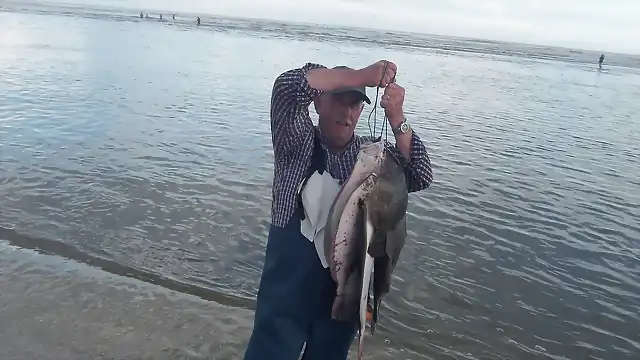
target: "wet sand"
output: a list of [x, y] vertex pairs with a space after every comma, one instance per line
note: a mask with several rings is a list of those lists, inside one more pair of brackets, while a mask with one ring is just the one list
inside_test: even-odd
[[[0, 341], [2, 360], [24, 360], [151, 359], [157, 360], [198, 359], [241, 359], [252, 327], [253, 311], [241, 308], [229, 307], [130, 278], [114, 275], [75, 261], [10, 246], [0, 240]], [[367, 339], [369, 351], [377, 358], [397, 358], [382, 336]]]
[[113, 275], [73, 261], [6, 246], [1, 246], [0, 251], [0, 317], [0, 346], [3, 360], [120, 359], [240, 359], [251, 329], [253, 313], [249, 310], [229, 307], [206, 301], [139, 281]]

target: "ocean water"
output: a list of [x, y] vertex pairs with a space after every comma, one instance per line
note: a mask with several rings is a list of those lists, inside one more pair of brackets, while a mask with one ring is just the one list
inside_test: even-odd
[[[195, 27], [193, 14], [178, 14], [178, 20], [141, 19], [126, 10], [5, 2], [0, 11], [0, 237], [7, 244], [79, 261], [123, 277], [133, 277], [232, 307], [252, 309], [260, 274], [269, 220], [272, 167], [268, 112], [272, 81], [280, 72], [312, 60], [329, 66], [344, 64], [360, 68], [384, 57], [398, 63], [398, 82], [407, 88], [406, 110], [409, 121], [428, 147], [434, 168], [434, 183], [428, 190], [410, 195], [408, 243], [394, 274], [393, 291], [385, 300], [378, 336], [367, 340], [379, 344], [379, 352], [370, 356], [417, 359], [637, 359], [640, 354], [640, 127], [640, 59], [635, 55], [609, 54], [602, 72], [594, 66], [599, 54], [586, 51], [408, 34], [375, 33], [371, 31], [203, 16], [203, 26]], [[21, 270], [11, 262], [23, 261], [4, 257], [3, 269]], [[364, 116], [357, 128], [362, 135], [368, 132]], [[37, 271], [19, 275], [36, 280]]]

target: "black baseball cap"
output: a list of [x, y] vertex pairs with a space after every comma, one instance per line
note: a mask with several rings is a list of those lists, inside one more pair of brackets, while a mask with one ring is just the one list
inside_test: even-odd
[[[366, 93], [366, 87], [362, 86], [363, 87], [352, 87], [342, 88], [327, 92], [329, 94], [341, 94], [351, 92], [355, 92], [361, 95], [363, 100], [364, 101], [368, 104], [371, 104], [371, 100], [369, 98]], [[345, 66], [337, 66], [332, 69], [352, 69], [352, 68]]]

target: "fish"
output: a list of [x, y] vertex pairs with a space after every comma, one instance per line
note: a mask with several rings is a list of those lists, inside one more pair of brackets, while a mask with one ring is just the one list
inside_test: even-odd
[[352, 173], [341, 187], [330, 208], [325, 233], [324, 242], [325, 252], [332, 277], [336, 284], [336, 290], [331, 313], [332, 319], [340, 321], [357, 321], [359, 326], [358, 337], [358, 359], [362, 359], [363, 349], [363, 340], [367, 322], [370, 318], [371, 335], [374, 334], [382, 298], [390, 291], [391, 275], [397, 263], [406, 238], [406, 213], [408, 202], [408, 190], [403, 156], [396, 148], [388, 147], [381, 139], [362, 143]]

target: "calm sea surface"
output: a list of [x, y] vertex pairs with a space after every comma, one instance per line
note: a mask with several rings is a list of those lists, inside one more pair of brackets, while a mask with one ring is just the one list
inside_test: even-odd
[[[640, 79], [639, 58], [627, 55], [607, 55], [607, 71], [597, 72], [594, 65], [599, 54], [583, 51], [402, 34], [398, 40], [388, 33], [203, 17], [203, 26], [195, 27], [192, 15], [179, 14], [177, 21], [144, 20], [121, 10], [6, 4], [0, 13], [0, 237], [8, 244], [58, 255], [228, 305], [251, 308], [256, 294], [269, 222], [272, 169], [268, 110], [272, 80], [282, 71], [312, 61], [330, 65], [364, 66], [385, 57], [399, 65], [398, 82], [407, 88], [407, 118], [428, 145], [436, 178], [430, 189], [410, 196], [409, 223], [410, 238], [395, 274], [393, 292], [386, 298], [377, 341], [398, 358], [459, 359], [640, 359]], [[367, 134], [365, 118], [357, 131]]]

